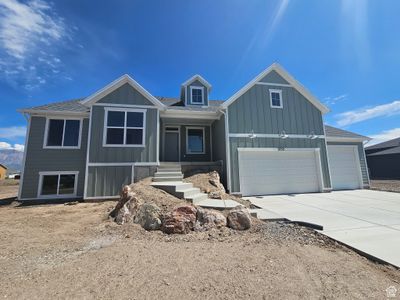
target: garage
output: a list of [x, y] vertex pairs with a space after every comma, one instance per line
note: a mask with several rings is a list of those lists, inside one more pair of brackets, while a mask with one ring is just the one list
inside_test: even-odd
[[252, 195], [285, 194], [299, 193], [318, 192], [322, 191], [322, 183], [320, 159], [318, 149], [287, 149], [284, 151], [278, 151], [278, 149], [252, 148], [238, 148], [239, 170], [239, 177], [241, 194], [245, 196]]
[[334, 190], [355, 189], [362, 188], [362, 177], [359, 157], [358, 153], [357, 146], [351, 145], [328, 145], [328, 156], [330, 168], [331, 176], [332, 187]]

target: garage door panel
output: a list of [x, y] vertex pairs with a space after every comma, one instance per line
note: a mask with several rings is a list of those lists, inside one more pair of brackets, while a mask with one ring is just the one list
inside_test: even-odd
[[304, 151], [278, 151], [258, 150], [252, 151], [242, 151], [239, 155], [239, 170], [241, 191], [243, 195], [255, 195], [280, 194], [315, 192], [320, 191], [319, 171], [317, 165], [316, 154], [314, 150]]

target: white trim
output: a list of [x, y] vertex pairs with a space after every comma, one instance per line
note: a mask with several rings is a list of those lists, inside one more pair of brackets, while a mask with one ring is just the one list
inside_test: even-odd
[[[63, 116], [55, 117], [51, 117], [47, 116], [46, 119], [44, 136], [43, 143], [43, 149], [59, 149], [63, 150], [74, 149], [80, 149], [81, 147], [82, 128], [83, 126], [83, 118], [67, 117], [61, 117]], [[50, 120], [62, 120], [64, 121], [63, 126], [63, 130], [62, 137], [61, 146], [48, 146], [47, 143], [48, 139], [49, 127]], [[66, 121], [69, 120], [74, 120], [79, 121], [80, 125], [79, 126], [78, 145], [76, 146], [63, 146], [64, 142], [65, 132]]]
[[125, 74], [104, 87], [82, 101], [81, 103], [88, 106], [92, 105], [102, 98], [104, 97], [118, 88], [127, 83], [129, 84], [156, 106], [162, 109], [166, 109], [166, 106], [153, 96], [137, 82], [129, 76], [130, 75]]
[[[282, 90], [274, 89], [269, 89], [270, 106], [272, 108], [283, 108], [283, 101], [282, 94]], [[272, 93], [278, 93], [279, 95], [280, 101], [280, 105], [277, 106], [273, 104], [272, 99]]]
[[115, 167], [122, 166], [158, 166], [159, 164], [159, 162], [89, 162], [88, 165], [90, 167], [110, 166], [117, 166]]
[[24, 149], [21, 174], [19, 185], [18, 194], [18, 200], [21, 200], [22, 191], [24, 179], [25, 167], [27, 154], [28, 148], [28, 140], [30, 135], [31, 121], [31, 117], [28, 116], [28, 125], [26, 131], [26, 135]]
[[197, 80], [200, 82], [201, 82], [210, 92], [212, 87], [210, 83], [206, 81], [203, 77], [197, 74], [190, 78], [181, 85], [182, 87], [186, 87], [193, 82]]
[[230, 148], [229, 129], [228, 110], [227, 108], [224, 113], [224, 111], [220, 111], [224, 114], [225, 118], [224, 117], [225, 136], [225, 140], [226, 146], [225, 144], [226, 158], [226, 168], [227, 172], [226, 176], [227, 180], [228, 191], [231, 192], [231, 167], [230, 152]]
[[257, 82], [254, 84], [259, 85], [275, 86], [282, 87], [294, 87], [290, 84], [283, 84], [279, 83], [265, 82]]
[[160, 113], [158, 109], [157, 112], [157, 126], [156, 143], [156, 160], [159, 164], [160, 158], [160, 125]]
[[212, 144], [213, 146], [212, 133], [212, 123], [209, 127], [210, 143], [210, 156], [212, 162], [213, 160], [213, 148]]
[[[332, 190], [332, 186], [331, 169], [329, 159], [329, 154], [327, 140], [325, 137], [324, 144], [325, 142], [326, 156], [328, 171], [328, 176], [330, 184], [330, 190]], [[323, 124], [323, 129], [324, 135], [326, 138], [326, 129], [324, 125]], [[322, 121], [323, 123], [323, 118], [321, 115]]]
[[160, 108], [156, 106], [146, 105], [139, 105], [125, 104], [107, 103], [96, 103], [91, 106], [113, 107], [126, 108], [131, 108], [148, 109], [158, 109]]
[[65, 111], [45, 110], [26, 109], [22, 109], [20, 110], [16, 110], [21, 113], [25, 113], [29, 114], [33, 116], [45, 116], [43, 117], [52, 116], [67, 116], [87, 118], [89, 116], [89, 112], [85, 112]]
[[[43, 171], [39, 172], [39, 182], [37, 192], [37, 198], [40, 199], [61, 199], [66, 198], [77, 197], [78, 180], [79, 172], [80, 171]], [[46, 176], [50, 176], [52, 175], [58, 175], [57, 192], [57, 194], [49, 195], [42, 195], [43, 181], [43, 177]], [[73, 194], [64, 194], [60, 195], [59, 193], [60, 181], [60, 175], [73, 175], [75, 176], [74, 181], [74, 190]]]
[[252, 80], [237, 92], [221, 105], [224, 108], [226, 108], [235, 101], [252, 87], [269, 73], [272, 71], [275, 71], [291, 85], [299, 92], [309, 101], [314, 105], [323, 113], [329, 112], [329, 109], [324, 105], [293, 77], [276, 62], [269, 67], [258, 75]]
[[89, 123], [88, 136], [86, 150], [87, 151], [86, 156], [85, 175], [84, 191], [83, 198], [85, 199], [87, 195], [88, 177], [88, 167], [90, 151], [91, 136], [92, 120], [92, 115], [93, 109], [91, 109], [90, 114]]
[[[205, 154], [206, 150], [206, 146], [205, 131], [205, 127], [195, 127], [190, 126], [186, 127], [186, 137], [185, 135], [186, 141], [186, 154], [194, 155], [198, 155]], [[189, 151], [188, 136], [188, 130], [190, 130], [191, 129], [201, 129], [203, 133], [203, 139], [202, 152], [191, 152]]]
[[319, 148], [285, 148], [284, 151], [278, 148], [272, 148], [268, 147], [264, 148], [243, 148], [239, 147], [238, 149], [237, 147], [238, 155], [238, 170], [239, 186], [239, 190], [238, 194], [242, 194], [241, 190], [240, 173], [240, 168], [239, 164], [240, 160], [240, 153], [243, 152], [263, 152], [268, 151], [275, 152], [314, 152], [316, 161], [319, 190], [321, 192], [325, 189], [324, 185], [323, 176], [323, 172], [321, 159], [320, 150]]
[[[204, 105], [205, 103], [204, 87], [200, 86], [190, 86], [190, 105]], [[200, 102], [193, 102], [193, 98], [192, 91], [194, 90], [201, 90], [202, 97], [202, 101]]]
[[[368, 187], [370, 187], [370, 178], [368, 164], [366, 157], [365, 146], [364, 148], [364, 143], [362, 143], [362, 148], [364, 156], [364, 160], [366, 168], [366, 172], [367, 172]], [[367, 186], [363, 182], [363, 185], [364, 187]]]
[[[168, 132], [173, 133], [177, 133], [178, 135], [178, 162], [182, 161], [181, 160], [181, 125], [170, 125], [164, 124], [163, 129], [163, 147], [162, 152], [163, 150], [163, 159], [165, 162], [165, 151], [166, 133]], [[168, 127], [175, 128], [179, 129], [176, 131], [168, 131], [166, 128]]]
[[[121, 148], [130, 147], [146, 147], [146, 120], [147, 110], [145, 109], [118, 108], [110, 107], [105, 107], [104, 110], [103, 138], [102, 145], [104, 147], [117, 147]], [[123, 129], [123, 144], [107, 144], [107, 128]], [[112, 111], [124, 112], [124, 126], [107, 126], [108, 120], [108, 112]], [[137, 112], [143, 114], [143, 127], [127, 127], [127, 118], [128, 112]], [[142, 144], [126, 144], [127, 129], [138, 129], [142, 130]]]
[[[229, 137], [238, 138], [249, 138], [250, 135], [255, 135], [257, 139], [258, 138], [281, 138], [281, 135], [277, 134], [271, 134], [253, 133], [229, 133]], [[291, 134], [287, 134], [287, 138], [296, 138], [309, 139], [310, 137], [309, 135]], [[324, 139], [326, 137], [323, 135], [315, 135], [315, 137], [320, 139]]]
[[354, 142], [361, 143], [367, 140], [369, 141], [371, 139], [352, 137], [334, 137], [326, 136], [327, 142]]
[[201, 119], [216, 120], [220, 117], [220, 113], [219, 112], [209, 111], [195, 111], [185, 110], [169, 109], [165, 111], [162, 111], [160, 114], [161, 118], [174, 118], [195, 119]]

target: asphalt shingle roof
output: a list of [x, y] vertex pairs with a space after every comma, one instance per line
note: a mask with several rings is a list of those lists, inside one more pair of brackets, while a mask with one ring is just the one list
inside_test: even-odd
[[397, 138], [384, 142], [374, 145], [367, 147], [366, 146], [366, 150], [381, 149], [390, 148], [400, 146], [400, 137], [398, 138]]
[[335, 137], [354, 138], [364, 138], [365, 140], [369, 140], [369, 138], [365, 136], [361, 135], [348, 131], [334, 127], [327, 125], [325, 125], [325, 130], [327, 138], [328, 137]]
[[381, 151], [370, 154], [367, 155], [369, 156], [376, 156], [385, 155], [396, 154], [400, 154], [400, 146], [396, 146], [398, 147], [394, 147]]
[[28, 110], [36, 111], [58, 111], [79, 112], [88, 112], [89, 108], [80, 102], [84, 99], [82, 98], [80, 99], [75, 99], [64, 101], [51, 103], [39, 106], [28, 108]]

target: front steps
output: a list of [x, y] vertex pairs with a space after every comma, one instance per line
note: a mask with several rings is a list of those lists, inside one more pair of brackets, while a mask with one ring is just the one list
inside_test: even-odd
[[180, 164], [171, 162], [164, 162], [157, 168], [157, 172], [154, 174], [152, 186], [159, 188], [178, 198], [187, 200], [188, 201], [195, 205], [210, 208], [222, 209], [235, 207], [240, 204], [236, 201], [230, 200], [208, 199], [208, 194], [201, 192], [199, 188], [194, 187], [192, 183], [187, 183], [183, 182], [183, 176]]

